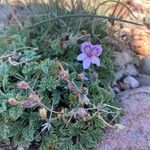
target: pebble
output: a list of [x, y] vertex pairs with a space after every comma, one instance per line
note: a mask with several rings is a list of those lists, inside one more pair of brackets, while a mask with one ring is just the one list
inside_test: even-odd
[[126, 89], [135, 88], [139, 87], [139, 83], [134, 77], [128, 76], [126, 77], [125, 77], [123, 81], [124, 87]]
[[150, 75], [147, 75], [139, 74], [137, 78], [138, 82], [139, 82], [140, 86], [150, 86]]
[[126, 74], [132, 76], [137, 76], [138, 75], [138, 71], [136, 67], [134, 67], [136, 66], [132, 64], [128, 64], [126, 68]]
[[146, 57], [142, 59], [141, 58], [140, 65], [140, 72], [143, 74], [150, 75], [150, 56], [148, 56]]
[[24, 147], [20, 146], [19, 147], [18, 145], [17, 150], [25, 150]]
[[115, 73], [115, 79], [116, 81], [121, 79], [124, 75], [125, 74], [125, 70], [123, 69], [119, 70], [119, 71]]

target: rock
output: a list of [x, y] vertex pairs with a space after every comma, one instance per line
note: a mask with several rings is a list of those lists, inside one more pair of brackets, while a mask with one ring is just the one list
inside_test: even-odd
[[138, 71], [136, 67], [132, 64], [128, 64], [126, 68], [126, 74], [131, 76], [135, 76], [138, 75]]
[[115, 64], [118, 66], [123, 67], [127, 64], [131, 62], [133, 60], [132, 56], [131, 51], [123, 51], [121, 52], [114, 52], [114, 54], [113, 54], [115, 58]]
[[122, 91], [117, 87], [113, 87], [113, 91], [116, 93], [120, 93]]
[[139, 88], [125, 91], [120, 93], [118, 96], [123, 106], [125, 114], [121, 119], [119, 123], [120, 124], [121, 124], [126, 127], [118, 131], [112, 129], [108, 129], [106, 130], [105, 135], [99, 144], [97, 145], [96, 150], [150, 150], [150, 110], [150, 87], [143, 87]]
[[131, 48], [135, 53], [140, 54], [146, 56], [150, 56], [150, 48], [149, 44], [150, 38], [150, 31], [148, 30], [141, 30], [134, 28], [133, 30], [132, 28], [132, 32], [131, 34], [133, 35], [133, 39], [129, 42], [129, 44]]
[[117, 80], [119, 80], [123, 77], [128, 75], [133, 76], [137, 76], [138, 75], [138, 71], [136, 67], [132, 64], [127, 64], [127, 65], [126, 69], [125, 67], [121, 69], [117, 72], [116, 71], [115, 78]]
[[138, 82], [139, 82], [140, 86], [150, 86], [150, 76], [148, 75], [139, 74], [137, 78]]
[[124, 78], [123, 82], [125, 89], [135, 88], [139, 87], [139, 83], [134, 77], [128, 76], [125, 78]]
[[124, 75], [125, 74], [125, 70], [123, 69], [119, 70], [119, 71], [115, 73], [115, 79], [116, 81], [121, 79]]
[[150, 75], [150, 56], [148, 56], [146, 57], [142, 59], [141, 58], [140, 65], [140, 73], [148, 75]]
[[18, 145], [17, 150], [25, 150], [24, 147], [20, 146], [19, 147]]

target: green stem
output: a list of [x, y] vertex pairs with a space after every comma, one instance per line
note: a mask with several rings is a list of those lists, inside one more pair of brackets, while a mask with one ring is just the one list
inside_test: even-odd
[[143, 26], [143, 24], [141, 24], [134, 22], [118, 18], [111, 16], [105, 16], [97, 15], [83, 14], [79, 14], [71, 15], [73, 14], [69, 15], [63, 15], [53, 18], [42, 21], [34, 24], [28, 27], [23, 29], [24, 30], [25, 29], [32, 28], [36, 26], [38, 26], [42, 24], [44, 24], [48, 22], [54, 21], [59, 19], [72, 18], [82, 18], [80, 17], [94, 18], [92, 17], [97, 18], [106, 19], [120, 21], [121, 22], [128, 23], [136, 25]]

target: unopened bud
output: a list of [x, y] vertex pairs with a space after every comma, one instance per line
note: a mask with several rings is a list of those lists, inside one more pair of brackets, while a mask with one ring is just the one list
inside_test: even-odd
[[20, 101], [19, 103], [22, 107], [27, 108], [31, 108], [37, 106], [39, 103], [36, 101], [32, 99], [26, 99], [28, 100]]
[[68, 44], [67, 43], [63, 43], [62, 46], [65, 50], [68, 46]]
[[80, 95], [79, 99], [82, 104], [84, 104], [88, 105], [90, 102], [89, 98], [85, 95]]
[[17, 105], [18, 103], [18, 101], [14, 98], [9, 98], [8, 101], [9, 104], [12, 105]]
[[63, 79], [68, 79], [69, 77], [69, 71], [67, 70], [61, 69], [59, 72], [59, 77]]
[[40, 108], [39, 110], [39, 114], [42, 119], [46, 119], [47, 117], [47, 110], [44, 108]]
[[89, 91], [88, 88], [84, 87], [83, 86], [82, 93], [82, 94], [87, 95]]
[[29, 97], [29, 99], [31, 99], [35, 101], [40, 101], [41, 98], [35, 93], [31, 93]]
[[79, 73], [81, 74], [78, 74], [78, 79], [82, 81], [86, 78], [85, 77], [83, 73]]
[[17, 84], [18, 86], [18, 88], [23, 89], [28, 89], [29, 87], [28, 83], [24, 81], [22, 81]]

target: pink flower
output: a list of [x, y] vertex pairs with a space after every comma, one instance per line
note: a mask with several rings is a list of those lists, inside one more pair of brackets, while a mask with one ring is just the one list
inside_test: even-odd
[[83, 67], [84, 69], [88, 69], [92, 62], [92, 64], [97, 64], [95, 65], [100, 66], [100, 61], [98, 57], [100, 56], [102, 52], [102, 48], [101, 45], [93, 45], [89, 42], [84, 42], [81, 46], [80, 48], [82, 53], [81, 54], [77, 56], [77, 60], [79, 61], [83, 61]]
[[28, 89], [29, 87], [28, 83], [24, 81], [22, 81], [17, 84], [18, 86], [18, 88], [23, 89]]

